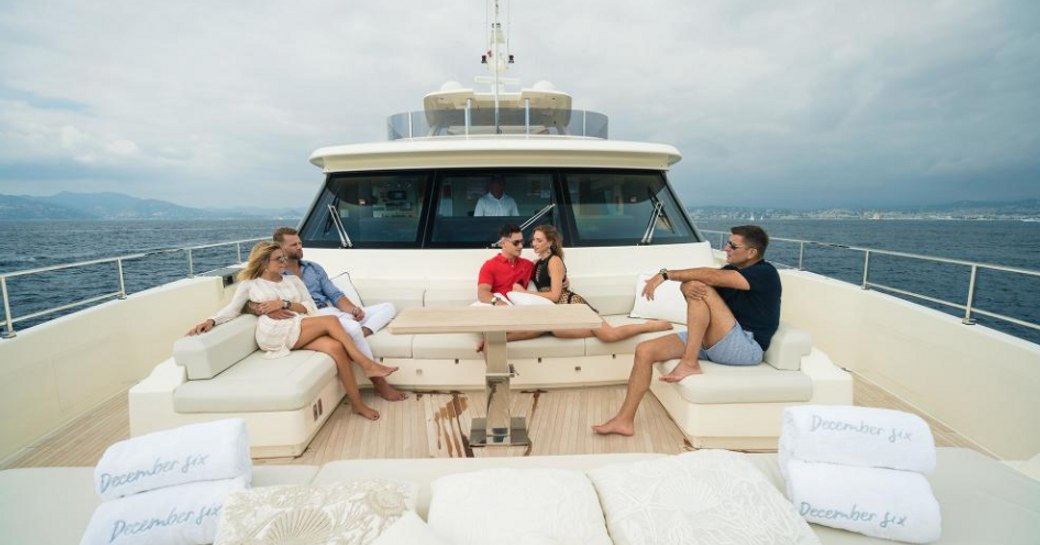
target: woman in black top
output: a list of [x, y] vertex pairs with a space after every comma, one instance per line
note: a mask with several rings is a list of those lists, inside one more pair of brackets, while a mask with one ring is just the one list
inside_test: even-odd
[[[566, 268], [563, 261], [562, 237], [552, 225], [541, 225], [534, 230], [531, 241], [532, 247], [538, 258], [534, 266], [532, 281], [538, 289], [538, 294], [557, 304], [589, 304], [581, 296], [563, 287], [566, 276]], [[643, 323], [613, 326], [603, 320], [601, 327], [594, 329], [568, 330], [552, 331], [553, 335], [562, 338], [582, 338], [594, 336], [605, 342], [613, 342], [629, 338], [642, 333], [668, 330], [672, 329], [672, 323], [665, 321], [654, 320]]]

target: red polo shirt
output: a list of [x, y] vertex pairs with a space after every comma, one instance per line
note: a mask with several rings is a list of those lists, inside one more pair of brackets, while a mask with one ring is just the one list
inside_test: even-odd
[[512, 289], [514, 284], [519, 284], [527, 288], [533, 269], [533, 263], [527, 259], [519, 258], [512, 263], [500, 253], [484, 263], [480, 270], [477, 284], [490, 284], [492, 293], [507, 295]]

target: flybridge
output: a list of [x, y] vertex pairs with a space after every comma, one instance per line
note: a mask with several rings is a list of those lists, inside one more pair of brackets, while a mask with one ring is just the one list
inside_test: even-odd
[[446, 82], [440, 90], [424, 96], [424, 111], [399, 113], [388, 117], [388, 139], [446, 136], [493, 135], [502, 134], [532, 136], [544, 135], [588, 137], [606, 139], [608, 132], [608, 118], [601, 113], [572, 109], [572, 99], [570, 95], [555, 88], [549, 81], [539, 81], [533, 87], [511, 92], [506, 90], [506, 85], [519, 86], [519, 80], [503, 76], [516, 59], [510, 50], [507, 32], [500, 21], [500, 0], [491, 0], [488, 13], [492, 20], [487, 21], [486, 49], [480, 56], [481, 63], [490, 75], [475, 77], [475, 83], [490, 85], [489, 91], [479, 92], [453, 81]]

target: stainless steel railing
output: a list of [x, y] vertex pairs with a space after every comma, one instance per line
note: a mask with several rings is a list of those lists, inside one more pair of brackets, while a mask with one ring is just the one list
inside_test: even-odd
[[[770, 242], [777, 241], [799, 244], [799, 248], [797, 265], [786, 264], [770, 260], [776, 264], [805, 271], [805, 250], [807, 246], [813, 246], [860, 252], [864, 255], [862, 277], [860, 285], [862, 289], [877, 289], [915, 299], [922, 300], [963, 311], [962, 324], [971, 325], [975, 324], [974, 315], [985, 316], [1035, 330], [1040, 331], [1040, 324], [994, 312], [980, 309], [975, 307], [977, 278], [980, 270], [987, 270], [1011, 273], [1040, 278], [1040, 271], [947, 258], [853, 246], [831, 243], [774, 237], [770, 236]], [[969, 269], [968, 287], [964, 304], [926, 295], [884, 284], [870, 281], [871, 257], [879, 255], [890, 256], [929, 262], [963, 266]], [[718, 248], [722, 248], [730, 233], [726, 231], [707, 230], [701, 229], [701, 233], [720, 236]]]
[[[124, 262], [162, 254], [185, 252], [187, 263], [187, 278], [195, 277], [195, 268], [193, 251], [235, 245], [237, 262], [242, 263], [242, 245], [268, 239], [264, 238], [256, 238], [179, 248], [164, 249], [101, 259], [45, 267], [0, 274], [0, 297], [2, 301], [4, 313], [4, 328], [3, 338], [11, 338], [16, 336], [14, 324], [20, 322], [87, 305], [115, 298], [125, 299], [127, 295], [124, 268]], [[60, 305], [39, 310], [18, 316], [12, 314], [8, 286], [8, 278], [23, 277], [62, 270], [80, 269], [97, 264], [114, 263], [119, 290], [87, 297]]]

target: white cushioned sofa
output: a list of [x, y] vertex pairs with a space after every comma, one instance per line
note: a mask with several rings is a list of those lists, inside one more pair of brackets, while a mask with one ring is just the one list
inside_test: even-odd
[[[937, 469], [928, 479], [942, 510], [942, 537], [937, 544], [975, 544], [990, 543], [1008, 545], [1035, 543], [1040, 527], [1040, 482], [1003, 464], [967, 449], [943, 448], [938, 450]], [[254, 467], [253, 487], [283, 484], [315, 485], [375, 479], [412, 483], [418, 486], [417, 513], [425, 519], [429, 515], [433, 491], [430, 484], [439, 477], [492, 468], [547, 468], [588, 472], [614, 464], [660, 459], [659, 454], [613, 454], [599, 455], [500, 458], [343, 460], [320, 466], [259, 465]], [[93, 467], [12, 469], [0, 472], [0, 535], [5, 543], [32, 543], [38, 545], [77, 544], [94, 510], [101, 503], [94, 489]], [[811, 529], [820, 542], [830, 545], [878, 544], [892, 542], [811, 524]], [[739, 454], [744, 457], [781, 493], [785, 489], [773, 454]], [[523, 513], [500, 511], [491, 523], [507, 529], [523, 528]], [[598, 503], [606, 505], [613, 499], [597, 484]], [[450, 505], [440, 518], [466, 517], [469, 513], [452, 513]], [[620, 543], [612, 528], [612, 540]], [[715, 543], [706, 536], [704, 542]]]
[[[300, 454], [344, 394], [330, 358], [301, 350], [279, 360], [262, 359], [252, 338], [253, 318], [246, 315], [202, 335], [178, 340], [173, 355], [130, 391], [131, 435], [135, 435], [199, 421], [238, 416], [247, 419], [255, 457], [291, 456]], [[809, 334], [783, 323], [765, 356], [765, 363], [754, 367], [726, 367], [703, 361], [704, 374], [677, 384], [653, 383], [652, 391], [696, 447], [775, 450], [783, 408], [793, 404], [852, 404], [852, 378], [813, 346]], [[514, 388], [545, 388], [621, 384], [627, 380], [636, 346], [642, 341], [683, 330], [683, 323], [675, 323], [673, 331], [645, 334], [623, 341], [607, 344], [595, 338], [565, 339], [546, 336], [508, 344], [508, 358], [520, 374], [511, 381]], [[484, 362], [475, 351], [476, 334], [394, 335], [385, 329], [368, 338], [375, 355], [385, 364], [401, 367], [389, 380], [400, 388], [478, 390], [484, 387]], [[569, 272], [572, 290], [583, 295], [613, 326], [642, 321], [629, 313], [685, 322], [684, 302], [676, 299], [677, 283], [666, 283], [673, 288], [671, 299], [659, 294], [657, 310], [635, 296], [642, 284], [638, 274], [582, 274], [576, 267]], [[332, 280], [357, 293], [363, 304], [390, 302], [397, 308], [471, 305], [475, 299], [475, 279], [470, 277], [377, 278], [342, 275]], [[713, 263], [709, 246], [699, 243], [682, 258], [686, 266]], [[659, 364], [656, 373], [667, 372], [675, 362]], [[480, 269], [477, 261], [465, 270]]]

